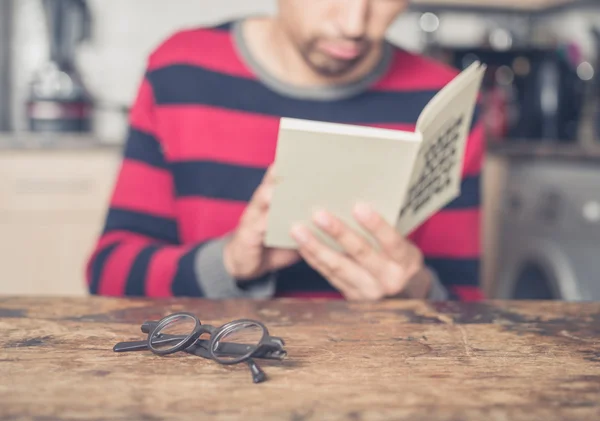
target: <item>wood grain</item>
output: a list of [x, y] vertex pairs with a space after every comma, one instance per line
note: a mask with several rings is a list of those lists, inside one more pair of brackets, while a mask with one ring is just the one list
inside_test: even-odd
[[[0, 300], [0, 418], [15, 420], [177, 419], [348, 420], [568, 420], [600, 419], [600, 303], [520, 302], [452, 303], [429, 303], [413, 301], [390, 301], [374, 304], [360, 304], [337, 301], [208, 301], [188, 299], [163, 300], [94, 298], [4, 298]], [[163, 357], [147, 352], [113, 353], [112, 346], [118, 341], [143, 339], [139, 324], [180, 310], [194, 312], [203, 322], [215, 325], [240, 317], [256, 318], [267, 325], [271, 334], [284, 338], [290, 356], [283, 362], [259, 362], [270, 379], [261, 384], [253, 384], [246, 365], [228, 367], [185, 353]]]

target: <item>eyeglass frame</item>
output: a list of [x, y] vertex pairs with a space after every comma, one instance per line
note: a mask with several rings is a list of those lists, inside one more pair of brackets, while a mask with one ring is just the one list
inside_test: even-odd
[[[262, 322], [252, 319], [240, 319], [234, 320], [217, 327], [209, 325], [203, 325], [197, 316], [188, 312], [178, 312], [169, 315], [157, 321], [145, 321], [141, 326], [141, 331], [148, 334], [146, 341], [120, 342], [113, 347], [113, 351], [121, 352], [148, 349], [155, 354], [163, 356], [180, 351], [184, 351], [201, 357], [214, 360], [222, 365], [233, 365], [246, 361], [250, 367], [255, 383], [263, 382], [267, 376], [251, 358], [275, 359], [281, 360], [287, 357], [287, 351], [283, 348], [285, 343], [282, 338], [270, 335], [268, 329]], [[177, 317], [184, 317], [191, 318], [195, 324], [194, 329], [175, 346], [162, 350], [155, 347], [152, 343], [156, 333], [162, 334], [161, 330]], [[256, 345], [246, 345], [250, 350], [240, 356], [237, 348], [245, 345], [225, 342], [219, 345], [218, 341], [234, 327], [244, 323], [255, 325], [261, 328], [263, 332], [261, 338]], [[238, 358], [231, 360], [224, 360], [215, 354], [215, 350], [221, 345], [225, 347], [221, 352], [238, 355]], [[210, 334], [210, 339], [200, 339], [201, 335], [206, 333]], [[178, 336], [164, 340], [179, 340]]]

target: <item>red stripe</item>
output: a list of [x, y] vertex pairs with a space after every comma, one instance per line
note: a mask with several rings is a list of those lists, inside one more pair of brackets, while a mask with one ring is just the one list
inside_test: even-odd
[[[156, 110], [156, 114], [161, 121], [161, 136], [177, 141], [170, 143], [167, 153], [169, 160], [176, 161], [197, 159], [201, 160], [205, 159], [236, 163], [242, 165], [265, 167], [273, 162], [275, 155], [280, 119], [275, 116], [267, 116], [250, 113], [198, 105], [186, 105], [180, 106], [175, 105], [167, 107], [161, 107]], [[393, 130], [414, 131], [416, 125], [404, 123], [354, 123], [362, 126], [384, 128]]]
[[152, 113], [152, 110], [154, 102], [152, 88], [148, 80], [143, 79], [140, 86], [135, 100], [130, 112], [129, 119], [130, 124], [140, 130], [150, 133], [154, 133], [154, 124], [155, 124]]
[[405, 91], [428, 90], [439, 90], [460, 73], [455, 69], [443, 63], [430, 58], [421, 56], [402, 50], [398, 50], [395, 54], [386, 76], [373, 86], [373, 90], [384, 91]]
[[334, 299], [336, 300], [345, 298], [339, 293], [334, 291], [299, 291], [297, 292], [283, 292], [276, 295], [277, 298], [284, 298], [307, 299]]
[[96, 243], [94, 248], [91, 254], [87, 260], [86, 269], [86, 273], [88, 285], [91, 283], [92, 273], [91, 274], [92, 266], [96, 257], [104, 248], [109, 246], [114, 243], [124, 241], [145, 245], [152, 243], [152, 239], [138, 234], [125, 231], [113, 231], [103, 235]]
[[158, 216], [170, 218], [174, 217], [173, 198], [173, 190], [172, 179], [168, 171], [150, 166], [140, 162], [131, 160], [125, 159], [120, 170], [119, 178], [114, 190], [111, 202], [112, 206], [123, 208], [129, 210], [152, 214]]
[[222, 200], [205, 198], [185, 198], [179, 199], [177, 203], [181, 235], [183, 243], [194, 243], [203, 242], [210, 239], [222, 236], [234, 230], [237, 226], [239, 220], [246, 207], [246, 203], [236, 202], [230, 202]]
[[135, 243], [124, 243], [117, 247], [109, 257], [103, 269], [98, 292], [100, 295], [111, 296], [123, 296], [125, 292], [126, 280], [134, 261], [137, 256], [145, 246], [144, 244], [137, 242]]
[[216, 108], [195, 105], [193, 106], [170, 106], [157, 109], [157, 117], [162, 121], [161, 134], [167, 138], [171, 139], [167, 153], [169, 159], [174, 161], [198, 159], [209, 159], [244, 165], [266, 167], [274, 161], [279, 125], [279, 118]]
[[152, 55], [148, 65], [149, 70], [176, 64], [184, 64], [202, 67], [211, 70], [239, 77], [255, 79], [254, 75], [239, 58], [232, 40], [232, 36], [229, 32], [202, 28], [203, 29], [184, 30], [179, 32], [163, 43]]
[[171, 286], [178, 267], [179, 259], [187, 252], [187, 248], [181, 247], [164, 247], [156, 252], [149, 263], [147, 280], [146, 281], [146, 295], [150, 297], [164, 298], [172, 296]]
[[454, 292], [460, 299], [462, 301], [469, 302], [480, 301], [485, 300], [485, 296], [479, 287], [473, 286], [453, 286], [449, 288], [451, 288]]
[[145, 245], [155, 242], [151, 238], [135, 233], [127, 231], [111, 231], [100, 238], [96, 245], [96, 250], [101, 250], [107, 246], [115, 242], [123, 241], [127, 241], [129, 243], [139, 243]]
[[448, 210], [436, 213], [410, 236], [410, 237], [428, 257], [472, 258], [479, 257], [481, 248], [480, 233], [480, 221], [481, 213], [480, 209], [469, 209], [467, 210]]
[[462, 172], [463, 176], [478, 175], [482, 171], [485, 149], [485, 129], [483, 121], [479, 121], [472, 130], [467, 143], [465, 152]]

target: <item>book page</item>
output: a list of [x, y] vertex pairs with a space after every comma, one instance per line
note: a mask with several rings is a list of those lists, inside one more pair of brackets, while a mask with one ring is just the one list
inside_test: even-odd
[[269, 247], [296, 248], [296, 243], [289, 233], [294, 223], [303, 221], [324, 242], [338, 251], [340, 247], [312, 223], [313, 212], [320, 209], [331, 212], [351, 227], [374, 242], [352, 217], [352, 209], [357, 202], [368, 202], [394, 227], [408, 183], [414, 161], [420, 145], [420, 135], [396, 130], [283, 118], [280, 125], [274, 168], [277, 180], [269, 212], [265, 245]]
[[441, 110], [456, 96], [461, 94], [461, 90], [481, 71], [481, 66], [480, 62], [476, 61], [461, 72], [437, 93], [427, 104], [422, 111], [417, 121], [415, 131], [420, 132], [431, 125], [433, 120], [438, 118]]
[[425, 108], [417, 123], [417, 131], [423, 135], [422, 147], [418, 154], [411, 176], [408, 190], [398, 219], [397, 228], [402, 235], [406, 236], [432, 215], [460, 195], [461, 176], [465, 151], [473, 117], [474, 109], [486, 66], [476, 62], [466, 69], [438, 93]]

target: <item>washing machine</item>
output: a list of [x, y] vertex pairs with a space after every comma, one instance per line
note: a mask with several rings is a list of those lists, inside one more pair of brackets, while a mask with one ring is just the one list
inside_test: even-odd
[[513, 158], [507, 159], [507, 179], [502, 192], [498, 239], [497, 270], [492, 297], [503, 299], [543, 299], [575, 301], [600, 300], [600, 159], [570, 157], [552, 158]]

